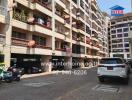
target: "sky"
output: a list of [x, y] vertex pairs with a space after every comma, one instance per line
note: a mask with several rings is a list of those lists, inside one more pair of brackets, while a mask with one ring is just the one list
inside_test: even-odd
[[109, 15], [111, 12], [112, 11], [108, 8], [114, 7], [112, 6], [118, 5], [125, 8], [124, 11], [124, 13], [130, 12], [131, 10], [131, 0], [97, 0], [98, 5], [102, 11], [104, 11], [108, 13]]

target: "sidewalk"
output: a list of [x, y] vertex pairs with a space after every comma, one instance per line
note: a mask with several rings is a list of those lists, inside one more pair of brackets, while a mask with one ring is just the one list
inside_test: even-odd
[[34, 74], [26, 74], [21, 77], [23, 79], [35, 77], [40, 76], [44, 76], [49, 75], [62, 73], [67, 71], [52, 71], [50, 72], [46, 72]]
[[[26, 74], [21, 77], [23, 79], [30, 78], [34, 77], [43, 76], [49, 75], [62, 73], [65, 72], [71, 72], [67, 70], [57, 71], [59, 70], [56, 71], [46, 72], [34, 74]], [[90, 69], [94, 67], [94, 66], [90, 67], [85, 67], [77, 69], [70, 69], [73, 70], [78, 70], [81, 69], [79, 70], [86, 69]]]

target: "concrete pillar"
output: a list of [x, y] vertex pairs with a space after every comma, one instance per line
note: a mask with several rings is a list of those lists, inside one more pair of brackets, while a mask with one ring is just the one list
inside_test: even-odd
[[72, 57], [68, 57], [66, 58], [65, 59], [64, 68], [65, 70], [69, 70], [72, 69]]
[[6, 39], [4, 49], [4, 53], [5, 57], [4, 60], [6, 67], [10, 67], [10, 62], [11, 58], [10, 60], [11, 56], [11, 42], [12, 28], [12, 19], [13, 11], [12, 10], [7, 12], [6, 20], [6, 24], [4, 30], [6, 35]]
[[52, 70], [52, 64], [51, 59], [52, 57], [47, 55], [46, 56], [42, 56], [41, 64], [44, 68], [45, 72], [51, 72]]
[[[53, 52], [51, 53], [55, 53], [55, 18], [53, 17], [52, 20], [52, 34], [53, 32], [52, 41], [52, 48]], [[52, 16], [54, 16], [55, 16], [55, 0], [52, 0]]]

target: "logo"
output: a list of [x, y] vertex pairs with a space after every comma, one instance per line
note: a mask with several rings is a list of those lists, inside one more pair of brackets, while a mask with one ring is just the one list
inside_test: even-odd
[[110, 8], [111, 10], [111, 16], [123, 16], [124, 14], [124, 10], [123, 12], [124, 8], [122, 7], [117, 5], [115, 6]]

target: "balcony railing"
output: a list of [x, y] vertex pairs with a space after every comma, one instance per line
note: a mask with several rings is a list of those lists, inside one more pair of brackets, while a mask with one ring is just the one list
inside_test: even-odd
[[36, 48], [40, 48], [52, 50], [52, 47], [44, 46], [45, 45], [40, 45], [36, 44], [35, 46]]
[[[28, 47], [28, 44], [29, 40], [17, 38], [12, 37], [12, 45], [19, 46]], [[34, 48], [38, 48], [47, 49], [51, 50], [52, 48], [47, 46], [36, 44], [35, 44]]]
[[46, 28], [50, 30], [52, 30], [51, 26], [51, 22], [50, 21], [46, 23], [46, 24], [35, 21], [34, 20], [33, 24], [38, 25], [42, 27]]
[[7, 10], [6, 7], [4, 7], [0, 5], [0, 14], [2, 15], [6, 15], [7, 14]]
[[23, 10], [20, 12], [13, 11], [13, 18], [20, 21], [25, 22], [27, 22], [27, 17], [24, 10]]
[[56, 11], [55, 14], [64, 19], [64, 16], [62, 12], [58, 11]]
[[57, 48], [54, 50], [66, 52], [66, 49], [58, 48]]
[[52, 11], [52, 2], [50, 5], [49, 2], [45, 2], [42, 0], [33, 0], [33, 3], [37, 3], [51, 11]]
[[29, 41], [25, 39], [16, 38], [12, 37], [12, 45], [18, 46], [22, 46], [27, 47], [28, 45], [28, 43]]

